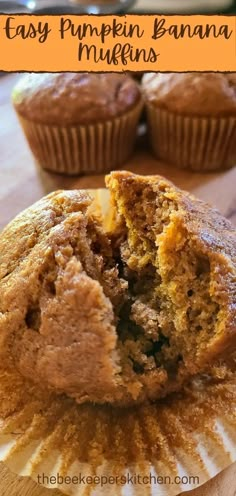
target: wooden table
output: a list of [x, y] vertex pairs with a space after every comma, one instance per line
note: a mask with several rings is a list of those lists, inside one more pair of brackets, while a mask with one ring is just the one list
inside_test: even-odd
[[[68, 178], [39, 170], [36, 166], [27, 145], [10, 102], [10, 94], [18, 75], [8, 75], [0, 78], [0, 229], [19, 212], [44, 195], [56, 189], [93, 188], [104, 186], [104, 179], [103, 175]], [[236, 225], [236, 168], [221, 174], [199, 174], [181, 171], [158, 162], [147, 152], [147, 145], [145, 140], [138, 144], [136, 154], [124, 168], [142, 174], [152, 174], [156, 173], [164, 175], [173, 181], [179, 186], [192, 192], [201, 198], [217, 206], [220, 211]], [[61, 495], [60, 491], [47, 490], [37, 486], [33, 481], [18, 478], [9, 472], [4, 466], [0, 464], [0, 496], [40, 496]], [[191, 496], [236, 496], [236, 465], [234, 464], [216, 478], [197, 490], [191, 492]]]

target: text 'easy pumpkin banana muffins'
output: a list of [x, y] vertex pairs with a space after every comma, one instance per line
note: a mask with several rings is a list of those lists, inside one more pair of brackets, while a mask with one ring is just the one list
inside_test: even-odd
[[109, 232], [104, 231], [101, 220], [94, 209], [92, 199], [83, 191], [61, 191], [50, 194], [22, 213], [5, 228], [0, 237], [0, 360], [4, 367], [13, 366], [25, 377], [44, 387], [72, 397], [79, 403], [88, 402], [127, 405], [160, 398], [178, 389], [191, 377], [200, 372], [207, 371], [213, 362], [235, 351], [236, 331], [235, 313], [236, 291], [236, 256], [235, 233], [233, 226], [216, 211], [159, 176], [140, 176], [120, 171], [107, 176], [114, 212]]
[[214, 170], [224, 170], [236, 165], [236, 73], [169, 73], [161, 74], [150, 73], [143, 76], [142, 85], [147, 110], [149, 134], [153, 151], [157, 157], [180, 168], [184, 168], [202, 172]]
[[71, 175], [109, 171], [125, 162], [131, 154], [134, 146], [139, 118], [142, 110], [142, 101], [141, 94], [138, 84], [128, 75], [108, 73], [99, 74], [87, 73], [59, 73], [57, 74], [28, 74], [20, 79], [13, 91], [13, 103], [28, 142], [33, 153], [40, 166], [51, 171]]

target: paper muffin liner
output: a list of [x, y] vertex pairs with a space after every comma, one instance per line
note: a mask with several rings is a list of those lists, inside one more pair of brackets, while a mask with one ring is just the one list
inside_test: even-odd
[[19, 115], [20, 122], [27, 140], [32, 152], [40, 166], [44, 169], [54, 172], [69, 175], [90, 174], [107, 172], [123, 164], [130, 156], [133, 150], [136, 138], [139, 119], [143, 105], [141, 100], [135, 107], [125, 114], [121, 116], [108, 121], [89, 125], [61, 126], [44, 125], [40, 123], [36, 123]]
[[[78, 405], [72, 400], [63, 395], [50, 394], [21, 377], [16, 370], [0, 370], [0, 458], [13, 473], [23, 476], [29, 476], [41, 486], [53, 489], [58, 488], [65, 494], [72, 496], [98, 496], [102, 495], [127, 496], [175, 496], [181, 492], [196, 488], [209, 480], [236, 460], [236, 361], [232, 360], [227, 366], [222, 364], [212, 370], [212, 377], [204, 376], [196, 378], [179, 393], [170, 395], [167, 399], [151, 404], [124, 409], [90, 404]], [[95, 211], [104, 213], [109, 211], [109, 193], [105, 190], [88, 190], [91, 195], [95, 197]]]
[[147, 113], [149, 133], [151, 145], [154, 153], [158, 158], [179, 168], [187, 168], [196, 171], [226, 170], [236, 164], [236, 117], [212, 118], [190, 117], [179, 114], [175, 114], [157, 107], [149, 103], [147, 106]]
[[[0, 372], [0, 415], [1, 419], [0, 434], [0, 460], [5, 462], [9, 469], [21, 476], [29, 476], [39, 484], [48, 488], [59, 488], [64, 494], [82, 496], [106, 494], [129, 496], [133, 494], [145, 496], [152, 494], [174, 496], [183, 491], [193, 489], [207, 481], [236, 460], [236, 407], [235, 376], [224, 381], [193, 384], [181, 394], [172, 395], [168, 400], [151, 405], [125, 409], [88, 405], [76, 405], [73, 401], [62, 396], [47, 396], [13, 372]], [[87, 475], [93, 478], [86, 480]]]

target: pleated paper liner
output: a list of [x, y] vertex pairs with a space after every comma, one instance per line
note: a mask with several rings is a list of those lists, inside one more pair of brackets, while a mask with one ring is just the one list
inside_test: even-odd
[[137, 134], [137, 128], [143, 105], [141, 101], [135, 107], [125, 114], [112, 120], [91, 125], [57, 126], [47, 125], [36, 123], [19, 116], [20, 122], [31, 150], [37, 161], [42, 168], [54, 172], [69, 175], [74, 175], [107, 172], [123, 164], [130, 156], [133, 150]]
[[186, 168], [201, 172], [213, 170], [225, 170], [235, 165], [236, 161], [236, 117], [214, 118], [209, 118], [193, 117], [178, 115], [156, 107], [152, 104], [148, 104], [147, 108], [149, 135], [152, 148], [155, 155], [166, 162], [181, 168]]
[[[213, 370], [211, 378], [205, 376], [199, 377], [193, 381], [180, 393], [171, 395], [166, 399], [151, 405], [141, 405], [130, 409], [112, 408], [111, 406], [79, 405], [64, 395], [58, 396], [43, 390], [22, 378], [15, 370], [4, 371], [0, 369], [0, 459], [16, 474], [30, 477], [42, 486], [49, 488], [58, 488], [67, 495], [80, 496], [98, 496], [102, 495], [127, 496], [149, 496], [153, 495], [174, 496], [183, 491], [196, 488], [217, 474], [236, 460], [236, 361], [232, 360], [227, 366], [222, 364]], [[109, 211], [109, 195], [102, 190], [88, 190], [96, 199], [95, 210], [103, 212]]]
[[[59, 487], [66, 495], [90, 495], [111, 494], [116, 496], [132, 494], [146, 496], [152, 494], [175, 495], [182, 491], [201, 485], [236, 460], [236, 407], [235, 374], [225, 380], [212, 382], [206, 380], [190, 386], [181, 394], [172, 395], [168, 400], [151, 405], [125, 410], [88, 405], [77, 406], [73, 401], [64, 397], [48, 396], [12, 372], [0, 372], [0, 414], [1, 418], [0, 441], [0, 458], [14, 472], [20, 475], [30, 476], [37, 482], [51, 488]], [[65, 481], [66, 477], [103, 476], [117, 478], [118, 484], [104, 483], [103, 487], [95, 481], [95, 485], [80, 482], [68, 484], [59, 482], [50, 484], [47, 478], [53, 476], [57, 479], [59, 475]], [[141, 482], [152, 475], [152, 484], [144, 483], [124, 484], [124, 478], [141, 476]], [[160, 484], [154, 483], [158, 475], [166, 483]], [[176, 476], [183, 478], [184, 484], [180, 484]], [[188, 477], [190, 482], [186, 484]]]

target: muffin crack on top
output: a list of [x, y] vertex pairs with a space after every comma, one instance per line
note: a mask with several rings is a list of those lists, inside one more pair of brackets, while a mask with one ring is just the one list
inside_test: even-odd
[[111, 196], [111, 217], [109, 228], [105, 230], [102, 218], [94, 202], [85, 191], [61, 191], [50, 194], [22, 213], [5, 228], [0, 237], [0, 354], [2, 367], [15, 367], [23, 376], [48, 389], [71, 396], [78, 402], [110, 403], [123, 406], [164, 397], [170, 392], [179, 390], [194, 374], [209, 372], [211, 365], [235, 350], [236, 336], [236, 249], [234, 228], [219, 212], [158, 176], [140, 176], [124, 171], [110, 173], [106, 180]]

